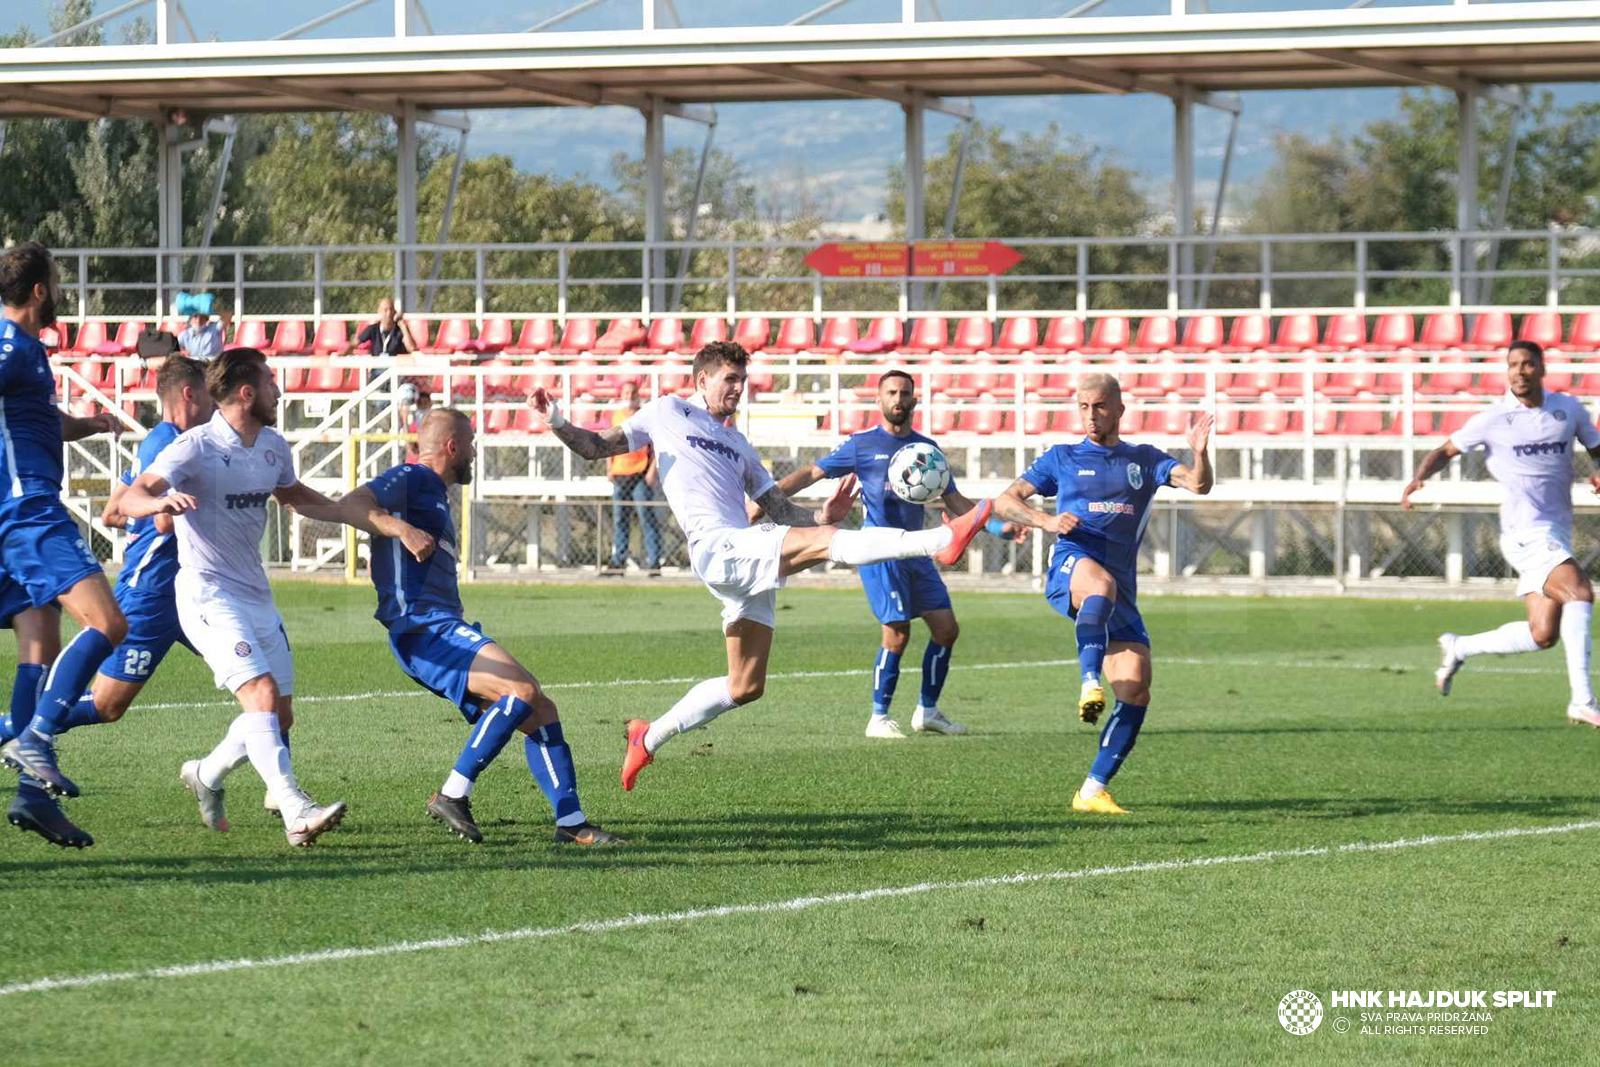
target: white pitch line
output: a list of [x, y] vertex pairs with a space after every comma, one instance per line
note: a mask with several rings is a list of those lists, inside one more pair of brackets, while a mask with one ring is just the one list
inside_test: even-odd
[[[1156, 665], [1199, 666], [1218, 666], [1259, 669], [1350, 671], [1382, 670], [1424, 673], [1424, 668], [1411, 664], [1360, 662], [1356, 661], [1300, 662], [1220, 657], [1156, 657]], [[703, 680], [703, 675], [681, 677], [592, 680], [542, 684], [548, 690], [580, 690], [639, 686], [692, 684]], [[295, 696], [297, 705], [347, 702], [374, 699], [429, 698], [434, 695], [419, 688], [397, 691], [375, 691], [351, 694]], [[1051, 667], [1078, 666], [1079, 660], [1065, 659], [959, 664], [960, 671], [979, 671]], [[768, 680], [787, 680], [868, 676], [871, 669], [776, 672], [768, 675]], [[236, 708], [235, 701], [139, 703], [135, 706], [141, 710], [195, 710]], [[1559, 673], [1559, 667], [1539, 668], [1472, 667], [1472, 674], [1539, 675]]]
[[90, 987], [129, 981], [181, 978], [253, 970], [274, 969], [580, 934], [601, 934], [626, 929], [728, 917], [803, 911], [818, 907], [926, 894], [1078, 880], [1113, 875], [1154, 873], [1349, 853], [1390, 851], [1455, 843], [1562, 834], [1600, 828], [1600, 819], [1545, 827], [1511, 828], [1399, 839], [1383, 842], [1353, 842], [1345, 844], [1047, 872], [1022, 873], [946, 882], [926, 882], [762, 903], [741, 904], [670, 912], [639, 914], [552, 927], [532, 927], [364, 947], [339, 948], [257, 959], [218, 960], [138, 970], [43, 978], [0, 987], [0, 996]]

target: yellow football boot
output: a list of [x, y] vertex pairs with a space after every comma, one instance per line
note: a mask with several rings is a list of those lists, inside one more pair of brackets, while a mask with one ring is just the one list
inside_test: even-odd
[[1106, 694], [1103, 685], [1097, 681], [1083, 681], [1078, 702], [1078, 715], [1081, 721], [1088, 724], [1094, 725], [1106, 706]]
[[1085, 813], [1119, 815], [1129, 814], [1127, 810], [1117, 804], [1108, 792], [1103, 790], [1089, 798], [1082, 798], [1081, 789], [1073, 794], [1072, 807], [1074, 811]]

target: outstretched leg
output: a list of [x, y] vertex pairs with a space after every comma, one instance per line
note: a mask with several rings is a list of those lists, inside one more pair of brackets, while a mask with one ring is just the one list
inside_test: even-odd
[[1126, 812], [1111, 797], [1106, 787], [1133, 748], [1145, 718], [1149, 702], [1152, 671], [1149, 646], [1137, 643], [1118, 641], [1111, 643], [1104, 661], [1105, 673], [1115, 696], [1115, 706], [1100, 735], [1099, 745], [1088, 775], [1073, 801], [1074, 810], [1105, 814], [1122, 814]]

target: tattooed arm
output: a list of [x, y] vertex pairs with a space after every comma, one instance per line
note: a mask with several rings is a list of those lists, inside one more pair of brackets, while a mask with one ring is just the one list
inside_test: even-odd
[[802, 508], [790, 499], [781, 486], [774, 485], [756, 499], [767, 519], [779, 525], [804, 527], [836, 525], [846, 517], [853, 506], [856, 493], [856, 477], [848, 474], [839, 484], [822, 508], [813, 511]]
[[623, 427], [614, 427], [598, 432], [579, 427], [562, 418], [554, 400], [540, 386], [529, 396], [528, 403], [550, 427], [551, 431], [565, 446], [584, 459], [592, 460], [625, 454], [630, 451]]

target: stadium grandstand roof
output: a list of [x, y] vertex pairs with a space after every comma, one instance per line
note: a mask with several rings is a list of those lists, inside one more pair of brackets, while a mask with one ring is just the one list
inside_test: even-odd
[[1463, 91], [1482, 85], [1600, 80], [1600, 3], [1552, 0], [1545, 2], [1150, 16], [567, 32], [413, 35], [0, 50], [0, 117], [160, 117], [173, 109], [227, 113], [357, 109], [397, 115], [407, 105], [430, 110], [614, 104], [640, 106], [648, 96], [679, 104], [874, 98], [907, 103], [924, 97], [1085, 93], [1180, 93], [1185, 85], [1201, 91], [1430, 85]]

